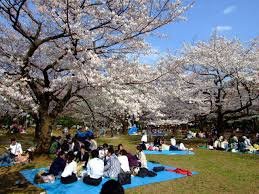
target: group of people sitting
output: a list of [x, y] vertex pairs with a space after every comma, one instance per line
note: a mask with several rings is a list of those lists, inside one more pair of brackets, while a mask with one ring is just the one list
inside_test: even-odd
[[11, 143], [9, 147], [6, 147], [7, 152], [6, 152], [0, 156], [0, 165], [10, 165], [20, 163], [26, 163], [31, 161], [32, 159], [33, 161], [33, 156], [34, 148], [32, 148], [32, 147], [28, 149], [24, 152], [23, 152], [21, 144], [17, 142], [15, 138], [12, 138], [11, 141]]
[[[82, 179], [85, 184], [97, 186], [101, 183], [103, 177], [108, 177], [114, 179], [116, 179], [120, 173], [137, 173], [137, 168], [147, 168], [147, 162], [146, 157], [140, 145], [136, 147], [137, 151], [135, 156], [124, 149], [122, 144], [118, 145], [116, 150], [112, 145], [104, 144], [98, 147], [97, 143], [92, 135], [82, 136], [78, 136], [78, 132], [72, 139], [70, 135], [67, 135], [63, 141], [61, 137], [54, 137], [50, 149], [50, 153], [55, 153], [58, 155], [51, 164], [49, 170], [46, 172], [39, 172], [35, 177], [35, 183], [53, 182], [56, 178], [60, 178], [62, 184], [66, 184], [73, 183], [80, 179]], [[83, 133], [81, 129], [79, 133]]]
[[183, 142], [179, 142], [179, 144], [177, 144], [176, 139], [174, 136], [171, 136], [170, 140], [170, 144], [166, 144], [164, 137], [156, 137], [152, 143], [147, 143], [147, 137], [146, 139], [145, 135], [144, 133], [141, 139], [142, 143], [141, 144], [142, 149], [144, 150], [157, 151], [161, 151], [165, 150], [170, 151], [179, 151], [192, 150], [192, 148], [189, 149], [184, 146]]
[[50, 145], [49, 152], [51, 154], [55, 154], [62, 150], [65, 152], [73, 151], [74, 152], [78, 152], [80, 149], [82, 144], [83, 145], [84, 145], [86, 150], [88, 151], [92, 150], [97, 149], [97, 143], [92, 132], [84, 129], [79, 129], [73, 138], [70, 134], [68, 134], [63, 139], [61, 136], [55, 137], [57, 136], [52, 136], [51, 147]]
[[259, 150], [259, 145], [257, 144], [252, 145], [251, 141], [248, 137], [244, 136], [241, 136], [239, 139], [237, 136], [233, 135], [231, 135], [229, 139], [222, 137], [224, 136], [220, 136], [217, 138], [211, 139], [208, 144], [208, 148], [211, 149], [221, 150], [235, 152], [258, 152]]
[[15, 123], [11, 125], [10, 128], [10, 133], [15, 133], [13, 134], [18, 133], [26, 133], [26, 131], [24, 127], [22, 126], [24, 125], [19, 125]]

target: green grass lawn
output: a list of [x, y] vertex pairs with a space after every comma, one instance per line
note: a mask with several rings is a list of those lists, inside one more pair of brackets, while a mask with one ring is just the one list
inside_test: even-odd
[[[218, 151], [211, 151], [202, 149], [194, 148], [195, 155], [191, 156], [175, 156], [153, 155], [147, 155], [147, 159], [157, 161], [165, 165], [169, 165], [199, 172], [199, 174], [193, 176], [155, 184], [147, 185], [140, 187], [126, 190], [126, 194], [151, 194], [192, 193], [259, 193], [259, 155], [229, 153]], [[30, 184], [24, 185], [27, 187], [21, 188], [14, 184], [16, 180], [25, 180], [19, 173], [20, 170], [24, 169], [48, 166], [51, 162], [51, 158], [47, 156], [38, 156], [32, 163], [24, 165], [18, 165], [11, 167], [0, 168], [0, 193], [39, 193], [44, 191]], [[140, 136], [119, 136], [112, 138], [101, 138], [96, 140], [100, 144], [106, 143], [116, 145], [122, 143], [126, 149], [134, 153], [135, 151], [135, 145], [139, 142]], [[18, 141], [21, 142], [23, 147], [27, 148], [32, 145], [32, 135], [27, 134], [17, 136]], [[2, 134], [0, 137], [0, 153], [4, 152], [4, 146], [8, 146], [10, 136], [6, 136]]]

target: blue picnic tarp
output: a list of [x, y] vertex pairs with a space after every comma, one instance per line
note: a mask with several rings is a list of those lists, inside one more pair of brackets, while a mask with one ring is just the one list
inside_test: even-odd
[[[107, 178], [103, 179], [101, 184], [98, 186], [91, 186], [84, 183], [80, 180], [74, 183], [70, 184], [62, 184], [58, 178], [54, 183], [50, 183], [36, 184], [33, 182], [34, 178], [34, 176], [40, 171], [45, 169], [39, 168], [39, 169], [35, 169], [23, 170], [19, 172], [30, 182], [36, 186], [46, 190], [48, 194], [75, 194], [73, 193], [80, 194], [96, 194], [100, 193], [101, 188], [104, 183], [108, 180]], [[162, 171], [157, 173], [157, 176], [153, 177], [147, 177], [143, 178], [139, 177], [136, 176], [132, 177], [131, 184], [126, 185], [122, 185], [125, 189], [137, 187], [149, 184], [158, 183], [158, 182], [167, 181], [180, 178], [186, 177], [186, 175], [179, 174], [172, 172], [166, 171]], [[161, 166], [161, 164], [154, 164], [150, 162], [148, 162], [148, 168], [151, 169], [156, 166]], [[166, 168], [175, 169], [174, 167], [169, 166], [165, 166]], [[198, 174], [195, 172], [193, 172], [193, 174]]]
[[130, 128], [129, 127], [128, 134], [131, 135], [137, 134], [138, 129], [135, 124]]
[[144, 153], [148, 155], [194, 155], [194, 152], [190, 151], [171, 151], [167, 150], [157, 151], [144, 150]]

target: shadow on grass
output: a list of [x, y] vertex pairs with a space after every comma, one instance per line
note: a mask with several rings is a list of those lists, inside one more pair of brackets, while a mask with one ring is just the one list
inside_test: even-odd
[[20, 171], [24, 169], [34, 168], [37, 166], [34, 164], [28, 164], [24, 165], [20, 164], [18, 165], [17, 165], [9, 167], [1, 167], [0, 170], [0, 175], [1, 173], [0, 180], [0, 193], [39, 193], [44, 190], [42, 190], [34, 186], [25, 179], [19, 172]]

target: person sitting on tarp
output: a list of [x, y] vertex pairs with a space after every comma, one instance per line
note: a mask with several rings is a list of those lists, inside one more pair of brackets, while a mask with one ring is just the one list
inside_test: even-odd
[[250, 151], [252, 152], [257, 150], [252, 146], [250, 139], [245, 136], [243, 136], [240, 138], [239, 145], [239, 151], [242, 152]]
[[108, 156], [107, 163], [104, 167], [104, 176], [107, 177], [113, 178], [117, 178], [119, 173], [120, 173], [121, 169], [121, 165], [119, 161], [117, 156], [115, 155], [114, 150], [112, 147], [109, 147], [108, 150]]
[[129, 163], [130, 169], [132, 169], [136, 167], [140, 167], [139, 166], [138, 158], [134, 155], [133, 155], [130, 153], [126, 151], [126, 155], [128, 159]]
[[69, 151], [70, 147], [69, 143], [68, 143], [67, 139], [65, 139], [62, 144], [61, 146], [61, 150], [65, 152], [66, 153]]
[[41, 176], [45, 176], [52, 175], [55, 177], [60, 176], [61, 174], [64, 170], [66, 166], [65, 153], [62, 151], [60, 151], [57, 156], [57, 158], [55, 158], [51, 164], [48, 172], [45, 172], [41, 173]]
[[89, 140], [90, 144], [89, 148], [90, 150], [94, 150], [97, 149], [98, 146], [93, 134], [92, 133], [90, 137], [89, 135]]
[[61, 150], [58, 154], [57, 158], [55, 159], [54, 160], [51, 165], [49, 169], [49, 174], [54, 174], [52, 175], [57, 176], [61, 175], [61, 174], [63, 171], [66, 165], [65, 157], [65, 153], [62, 151]]
[[102, 145], [99, 149], [99, 158], [103, 160], [104, 162], [106, 155], [107, 157], [108, 151], [108, 147], [109, 147], [107, 143], [104, 143], [103, 146]]
[[161, 149], [164, 150], [168, 150], [166, 151], [170, 150], [170, 145], [168, 145], [164, 143], [163, 145], [162, 143]]
[[86, 132], [85, 133], [86, 137], [89, 137], [90, 139], [95, 136], [94, 135], [93, 131], [87, 128], [86, 127]]
[[161, 146], [160, 142], [161, 144], [160, 139], [160, 137], [156, 137], [154, 140], [154, 144], [152, 145], [159, 147]]
[[174, 136], [171, 136], [170, 141], [170, 142], [172, 146], [176, 146], [176, 140]]
[[178, 150], [178, 147], [176, 145], [176, 140], [174, 136], [171, 136], [170, 141], [171, 144], [169, 148], [170, 151], [174, 151]]
[[80, 150], [81, 146], [79, 141], [77, 140], [79, 139], [73, 138], [72, 139], [72, 144], [71, 142], [69, 151], [74, 151], [72, 152], [76, 155]]
[[84, 168], [86, 167], [89, 159], [89, 154], [87, 150], [86, 150], [84, 145], [82, 145], [79, 152], [77, 152], [76, 159], [76, 161], [82, 163]]
[[225, 139], [221, 142], [220, 143], [220, 148], [223, 150], [227, 151], [229, 148], [229, 144], [226, 138], [223, 138]]
[[79, 128], [76, 133], [76, 135], [75, 135], [77, 139], [81, 142], [84, 142], [87, 137], [87, 134], [85, 129], [83, 128]]
[[17, 124], [15, 123], [11, 125], [10, 128], [10, 132], [13, 133], [19, 133], [19, 129]]
[[245, 143], [247, 147], [252, 146], [251, 141], [248, 137], [244, 136], [243, 135], [244, 143]]
[[100, 184], [102, 180], [102, 178], [104, 171], [104, 163], [102, 159], [98, 158], [99, 154], [98, 150], [95, 150], [91, 151], [91, 159], [88, 161], [87, 166], [87, 171], [85, 175], [83, 175], [83, 182], [90, 185], [96, 186]]
[[8, 149], [6, 146], [6, 150], [9, 152], [3, 154], [3, 155], [0, 156], [0, 164], [5, 165], [9, 165], [15, 162], [15, 158], [22, 154], [23, 153], [22, 148], [20, 143], [16, 142], [16, 139], [14, 138], [11, 139], [11, 143]]
[[124, 150], [124, 148], [123, 144], [118, 144], [116, 152], [119, 153], [123, 150]]
[[118, 156], [118, 161], [119, 159], [121, 166], [121, 170], [122, 168], [123, 172], [130, 172], [129, 162], [127, 156], [126, 157], [127, 153], [126, 150], [123, 149], [119, 151]]
[[213, 145], [214, 149], [220, 150], [224, 150], [221, 146], [221, 142], [225, 139], [223, 138], [225, 137], [221, 136], [217, 139], [216, 139]]
[[137, 150], [137, 154], [136, 154], [138, 159], [140, 163], [140, 167], [145, 168], [147, 168], [147, 162], [145, 153], [144, 153], [142, 148], [139, 144], [136, 148]]
[[22, 147], [20, 143], [16, 142], [16, 140], [17, 139], [13, 138], [11, 140], [10, 148], [9, 146], [11, 158], [13, 158], [17, 156], [19, 155], [17, 154], [22, 154], [23, 150], [22, 152]]
[[77, 181], [78, 180], [76, 175], [77, 173], [77, 164], [74, 160], [75, 157], [73, 152], [68, 152], [66, 156], [67, 164], [64, 170], [61, 175], [61, 183], [65, 184], [69, 184]]
[[60, 144], [61, 136], [57, 137], [56, 136], [52, 136], [52, 138], [51, 143], [52, 141], [50, 148], [49, 147], [49, 152], [50, 154], [54, 154], [57, 153], [61, 146]]
[[238, 139], [235, 135], [231, 135], [230, 140], [229, 138], [229, 143], [230, 151], [233, 152], [237, 152], [238, 150]]
[[244, 141], [244, 139], [242, 136], [239, 140], [238, 149], [240, 152], [244, 152], [249, 151], [249, 150]]

